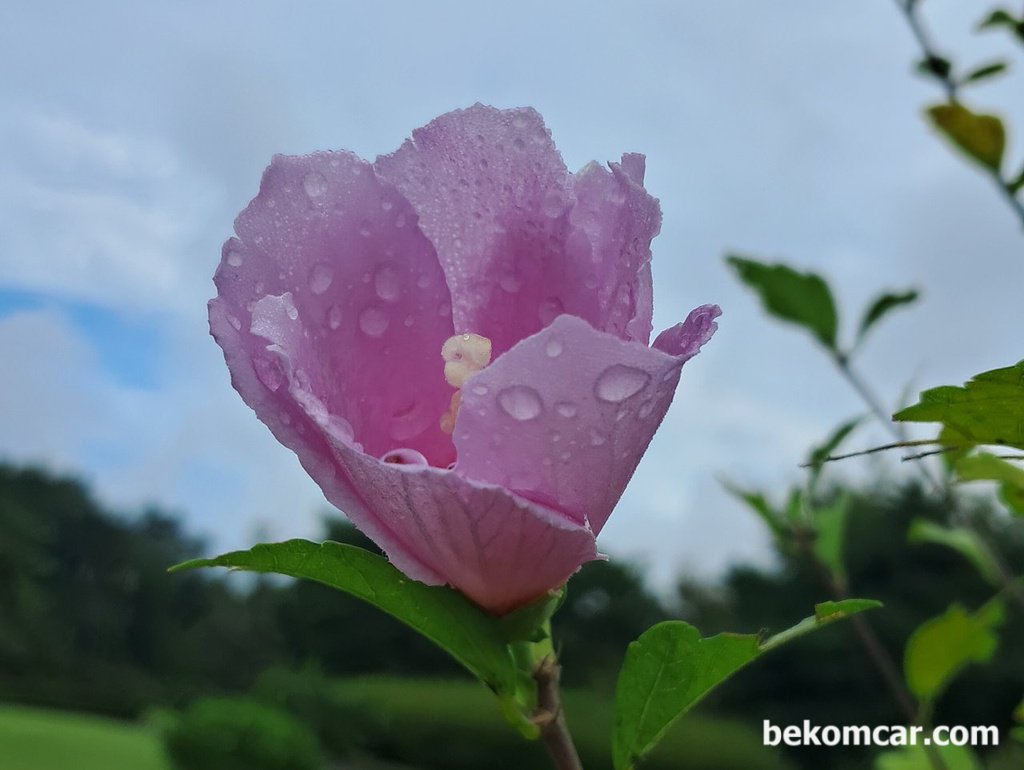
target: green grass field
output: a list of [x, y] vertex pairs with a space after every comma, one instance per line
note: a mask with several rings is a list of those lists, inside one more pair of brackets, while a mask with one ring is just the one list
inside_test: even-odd
[[102, 718], [20, 707], [0, 706], [0, 770], [170, 770], [163, 756], [158, 737], [144, 727]]

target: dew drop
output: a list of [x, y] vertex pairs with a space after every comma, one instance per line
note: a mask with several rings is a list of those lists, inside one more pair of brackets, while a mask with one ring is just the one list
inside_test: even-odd
[[404, 326], [407, 328], [413, 327], [415, 318], [411, 315], [407, 315], [404, 320]]
[[390, 302], [394, 301], [399, 297], [401, 290], [401, 283], [399, 274], [396, 268], [390, 265], [383, 265], [376, 271], [374, 279], [375, 290], [378, 297], [383, 300]]
[[654, 411], [655, 405], [654, 399], [650, 399], [643, 404], [638, 411], [638, 418], [645, 419]]
[[406, 220], [405, 214], [399, 213], [395, 219], [394, 224], [396, 228], [402, 228], [405, 226]]
[[607, 368], [598, 378], [595, 384], [595, 395], [601, 400], [611, 403], [618, 403], [633, 396], [645, 388], [650, 380], [650, 374], [640, 369], [620, 364], [616, 364]]
[[343, 312], [340, 306], [334, 305], [328, 310], [328, 321], [329, 327], [333, 330], [338, 329], [341, 325], [343, 317]]
[[227, 264], [233, 267], [240, 267], [243, 263], [244, 259], [242, 253], [234, 249], [228, 252], [226, 259]]
[[430, 277], [425, 272], [418, 277], [417, 282], [417, 287], [423, 289], [429, 287], [430, 283]]
[[389, 200], [384, 199], [381, 203], [381, 207], [383, 211], [390, 211], [393, 207], [393, 203]]
[[371, 228], [370, 224], [368, 220], [363, 220], [359, 226], [359, 234], [364, 237], [369, 237], [371, 233]]
[[241, 329], [241, 322], [237, 317], [233, 316], [229, 316], [229, 321], [233, 328], [237, 331]]
[[542, 302], [538, 310], [538, 316], [543, 325], [547, 326], [555, 320], [564, 310], [564, 306], [560, 299], [556, 297], [550, 297]]
[[362, 332], [368, 336], [376, 338], [382, 336], [388, 327], [390, 319], [387, 313], [379, 307], [368, 307], [361, 312], [358, 321], [359, 327]]
[[443, 302], [440, 306], [438, 310], [438, 314], [442, 317], [446, 317], [450, 315], [452, 310], [450, 302]]
[[525, 147], [525, 142], [521, 137], [516, 137], [513, 141], [513, 145], [515, 149], [519, 150], [523, 150]]
[[287, 316], [293, 321], [298, 320], [299, 312], [297, 308], [290, 299], [290, 295], [285, 295], [285, 308]]
[[307, 174], [303, 180], [303, 186], [306, 193], [309, 197], [318, 197], [324, 194], [327, 189], [327, 180], [321, 173], [314, 171]]
[[563, 345], [561, 341], [555, 337], [551, 337], [547, 342], [545, 346], [545, 353], [550, 358], [555, 358], [560, 356], [563, 351]]
[[522, 288], [522, 279], [514, 274], [508, 273], [503, 275], [499, 282], [500, 287], [505, 291], [509, 293], [516, 293]]
[[487, 386], [483, 384], [477, 384], [472, 387], [472, 391], [475, 395], [482, 396], [486, 395], [489, 390]]
[[558, 402], [555, 408], [559, 415], [566, 418], [573, 418], [577, 413], [577, 408], [572, 402]]
[[270, 391], [275, 392], [279, 389], [284, 382], [285, 376], [280, 364], [276, 359], [272, 360], [264, 358], [257, 358], [254, 362], [254, 367], [260, 380]]
[[590, 438], [591, 445], [596, 446], [600, 446], [606, 443], [607, 439], [605, 435], [597, 431], [592, 431]]
[[528, 123], [527, 117], [521, 114], [516, 114], [512, 119], [512, 126], [517, 129], [522, 129], [526, 127]]
[[514, 419], [520, 421], [526, 421], [536, 418], [541, 414], [543, 407], [539, 394], [533, 388], [518, 385], [509, 387], [501, 391], [498, 396], [498, 402], [503, 411]]
[[309, 283], [310, 289], [314, 294], [319, 295], [327, 291], [331, 284], [334, 276], [334, 271], [332, 267], [323, 263], [316, 263], [311, 271]]

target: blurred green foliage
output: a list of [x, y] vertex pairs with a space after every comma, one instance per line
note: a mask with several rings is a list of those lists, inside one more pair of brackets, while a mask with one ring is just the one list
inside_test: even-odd
[[[0, 467], [0, 699], [133, 716], [152, 704], [183, 705], [202, 695], [249, 692], [263, 703], [290, 711], [319, 734], [324, 750], [340, 756], [361, 731], [375, 736], [379, 751], [412, 752], [417, 740], [442, 740], [420, 727], [420, 738], [393, 736], [395, 726], [421, 718], [424, 699], [437, 736], [467, 735], [460, 745], [479, 740], [467, 722], [479, 718], [509, 745], [531, 747], [502, 721], [492, 694], [470, 682], [476, 705], [461, 704], [439, 683], [431, 701], [429, 682], [401, 697], [402, 719], [372, 705], [392, 698], [375, 694], [348, 704], [336, 700], [325, 680], [379, 673], [450, 678], [462, 672], [448, 656], [385, 614], [317, 583], [199, 574], [167, 575], [166, 566], [201, 553], [201, 544], [181, 530], [173, 517], [151, 511], [138, 517], [101, 510], [81, 484], [35, 471]], [[781, 547], [773, 566], [735, 565], [718, 584], [683, 578], [676, 597], [653, 596], [636, 568], [614, 561], [589, 564], [571, 580], [563, 606], [552, 621], [570, 691], [569, 718], [581, 743], [599, 744], [607, 762], [612, 690], [628, 644], [654, 623], [675, 617], [687, 619], [705, 636], [723, 631], [769, 634], [783, 630], [815, 604], [831, 598], [813, 567], [792, 550]], [[870, 617], [891, 656], [900, 661], [906, 640], [922, 622], [944, 613], [951, 600], [976, 609], [991, 597], [991, 588], [962, 556], [941, 545], [907, 543], [911, 523], [918, 519], [949, 527], [949, 507], [915, 487], [893, 490], [850, 490], [841, 555], [846, 575], [858, 594], [880, 599], [887, 605]], [[720, 747], [737, 741], [694, 735], [711, 711], [758, 729], [763, 719], [794, 725], [812, 716], [823, 724], [876, 724], [902, 721], [848, 627], [840, 626], [773, 652], [714, 692], [666, 738], [669, 753], [676, 742]], [[937, 723], [1010, 725], [1009, 718], [1024, 691], [1024, 627], [1019, 613], [1009, 613], [1000, 632], [1001, 644], [989, 662], [952, 681], [936, 705]], [[863, 749], [794, 749], [788, 761], [810, 769], [865, 766]], [[1024, 563], [1024, 543], [1018, 528], [980, 506], [977, 518], [1011, 563]], [[341, 520], [332, 520], [325, 535], [333, 539], [373, 547]], [[780, 513], [787, 523], [803, 524], [801, 506], [785, 504]], [[298, 681], [282, 674], [259, 674], [276, 666], [305, 671]], [[824, 488], [821, 500], [838, 499], [844, 490]], [[368, 726], [356, 725], [353, 709]], [[462, 721], [446, 722], [464, 710]]]
[[220, 697], [199, 699], [177, 716], [168, 718], [163, 741], [175, 770], [319, 770], [324, 766], [316, 737], [310, 728], [286, 712], [253, 700]]

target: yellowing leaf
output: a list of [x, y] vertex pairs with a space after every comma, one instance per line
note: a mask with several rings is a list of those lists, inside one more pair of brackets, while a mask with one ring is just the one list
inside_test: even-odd
[[933, 125], [955, 145], [971, 158], [993, 171], [999, 171], [1001, 165], [1006, 142], [1006, 133], [1002, 122], [997, 116], [973, 113], [961, 104], [940, 104], [929, 108], [927, 112]]

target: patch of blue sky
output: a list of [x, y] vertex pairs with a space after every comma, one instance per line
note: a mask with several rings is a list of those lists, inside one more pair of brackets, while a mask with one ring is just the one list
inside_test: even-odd
[[106, 308], [96, 304], [71, 300], [34, 291], [0, 287], [0, 319], [19, 312], [41, 309], [55, 309], [64, 315], [88, 341], [104, 369], [117, 384], [131, 388], [152, 389], [159, 387], [161, 377], [161, 355], [164, 348], [165, 337], [159, 318], [138, 313], [127, 313]]

